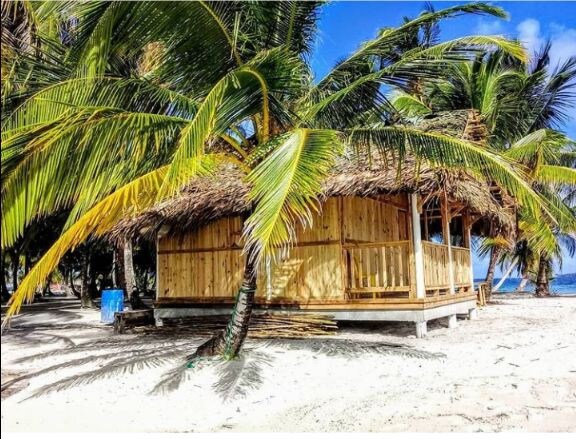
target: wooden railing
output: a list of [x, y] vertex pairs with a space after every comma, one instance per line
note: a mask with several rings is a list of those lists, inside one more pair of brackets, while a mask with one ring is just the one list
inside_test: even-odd
[[[409, 241], [348, 244], [343, 246], [344, 252], [347, 297], [352, 299], [363, 298], [380, 298], [385, 297], [406, 298], [411, 297], [410, 292], [414, 293], [412, 261], [410, 255], [411, 249]], [[423, 249], [425, 287], [429, 296], [448, 294], [450, 289], [450, 276], [448, 246], [425, 241], [422, 245]], [[452, 247], [452, 255], [455, 292], [470, 285], [470, 252], [468, 248]]]
[[466, 248], [452, 246], [452, 255], [454, 270], [454, 282], [456, 286], [467, 285], [471, 285], [470, 272], [470, 249]]
[[442, 290], [448, 289], [450, 287], [449, 280], [449, 262], [448, 249], [447, 245], [432, 243], [433, 242], [424, 241], [422, 243], [424, 260], [425, 284], [427, 290], [431, 289]]
[[387, 242], [354, 244], [344, 244], [344, 258], [346, 266], [346, 290], [349, 298], [376, 298], [385, 295], [392, 295], [396, 297], [409, 297], [411, 275], [410, 246], [410, 241]]

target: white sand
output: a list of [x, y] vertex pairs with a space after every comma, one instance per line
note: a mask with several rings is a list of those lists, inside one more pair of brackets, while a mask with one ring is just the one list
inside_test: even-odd
[[[45, 311], [39, 305], [34, 313], [17, 319], [12, 330], [2, 337], [2, 382], [24, 374], [36, 374], [7, 388], [2, 396], [2, 431], [148, 431], [152, 432], [221, 431], [576, 431], [576, 298], [526, 299], [499, 300], [479, 313], [479, 321], [459, 320], [459, 328], [449, 330], [442, 319], [429, 325], [428, 339], [412, 339], [413, 325], [395, 323], [345, 328], [331, 341], [249, 342], [244, 361], [225, 366], [209, 364], [193, 369], [182, 370], [182, 356], [193, 351], [198, 342], [186, 334], [130, 335], [114, 336], [110, 329], [99, 324], [96, 311], [79, 311], [75, 305]], [[368, 342], [402, 343], [418, 351], [369, 347]], [[150, 394], [165, 376], [184, 378], [179, 382], [165, 382], [164, 387]], [[32, 321], [44, 326], [33, 330], [30, 326]], [[41, 352], [48, 355], [26, 359]]]

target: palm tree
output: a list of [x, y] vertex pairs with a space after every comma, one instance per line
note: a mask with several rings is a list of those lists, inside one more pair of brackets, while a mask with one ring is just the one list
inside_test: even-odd
[[[574, 217], [574, 209], [566, 195], [576, 187], [576, 145], [564, 136], [552, 130], [540, 129], [525, 137], [511, 146], [506, 155], [524, 164], [529, 171], [535, 189], [560, 206]], [[560, 221], [554, 224], [542, 223], [521, 209], [519, 213], [519, 222], [520, 238], [517, 246], [528, 259], [528, 263], [537, 258], [538, 265], [536, 279], [536, 296], [546, 296], [550, 294], [549, 281], [552, 268], [552, 258], [561, 261], [563, 243], [573, 254], [574, 250], [573, 240], [576, 235], [576, 228], [573, 221]], [[539, 252], [533, 251], [539, 248]]]
[[[551, 47], [548, 42], [530, 64], [522, 63], [502, 51], [479, 54], [474, 60], [452, 65], [448, 68], [445, 81], [434, 82], [414, 93], [398, 92], [393, 100], [399, 111], [408, 116], [421, 116], [435, 111], [470, 110], [465, 134], [475, 140], [501, 151], [510, 151], [506, 156], [520, 163], [532, 181], [541, 177], [535, 168], [541, 164], [554, 167], [546, 170], [546, 182], [561, 186], [563, 191], [574, 189], [576, 180], [572, 164], [563, 163], [561, 158], [566, 156], [563, 146], [568, 144], [568, 140], [548, 128], [562, 126], [567, 120], [566, 110], [575, 103], [576, 75], [576, 58], [572, 58], [551, 70], [549, 52]], [[485, 248], [489, 248], [490, 257], [486, 278], [488, 286], [487, 295], [489, 299], [497, 263], [505, 261], [513, 246], [509, 239], [498, 238], [487, 240]], [[562, 212], [559, 217], [551, 221], [541, 223], [543, 228], [530, 228], [530, 233], [543, 234], [548, 238], [552, 236], [551, 229], [559, 227], [558, 222], [562, 223], [561, 229], [574, 227], [574, 218], [568, 207], [559, 198], [557, 191], [549, 190], [546, 195]], [[540, 272], [541, 278], [548, 267], [546, 252], [555, 247], [553, 243], [531, 238], [527, 241], [537, 243], [540, 247], [528, 247], [524, 234], [521, 228], [515, 249], [524, 252], [522, 271], [527, 274], [532, 254], [542, 252]], [[545, 156], [538, 155], [537, 151], [544, 145], [552, 145], [556, 148], [548, 147]], [[519, 224], [527, 224], [521, 218], [527, 214], [521, 208]], [[542, 185], [535, 184], [533, 189], [543, 191]], [[528, 158], [529, 153], [537, 154]], [[522, 256], [517, 254], [512, 259]]]
[[[399, 92], [394, 95], [393, 103], [400, 112], [408, 117], [417, 117], [440, 111], [469, 110], [465, 135], [482, 145], [489, 145], [499, 151], [505, 148], [506, 143], [522, 134], [528, 127], [523, 127], [520, 106], [524, 106], [525, 96], [521, 96], [518, 92], [523, 86], [522, 64], [502, 51], [479, 53], [473, 60], [452, 65], [447, 69], [445, 81], [430, 84], [416, 93]], [[485, 243], [483, 253], [489, 254], [489, 262], [485, 279], [487, 285], [486, 296], [490, 300], [496, 267], [513, 243], [501, 235], [495, 239], [489, 238]]]
[[[310, 224], [325, 178], [336, 158], [346, 151], [402, 155], [408, 152], [435, 165], [468, 169], [500, 183], [536, 216], [555, 208], [539, 197], [511, 162], [487, 147], [437, 134], [425, 133], [403, 125], [390, 126], [391, 108], [382, 91], [382, 85], [410, 89], [416, 81], [434, 81], [451, 62], [469, 58], [478, 51], [494, 46], [521, 60], [525, 57], [518, 44], [498, 37], [475, 36], [406, 49], [406, 37], [439, 21], [468, 12], [504, 16], [503, 10], [480, 3], [451, 7], [437, 12], [427, 12], [397, 28], [385, 30], [354, 52], [317, 83], [313, 83], [308, 60], [321, 2], [174, 2], [48, 3], [36, 13], [72, 16], [77, 20], [69, 46], [58, 49], [66, 52], [64, 65], [55, 75], [58, 80], [31, 93], [4, 121], [2, 136], [2, 247], [11, 246], [32, 219], [63, 208], [73, 208], [60, 238], [32, 269], [13, 296], [7, 317], [13, 315], [68, 251], [92, 236], [104, 236], [120, 219], [135, 214], [179, 192], [180, 188], [196, 176], [217, 173], [225, 166], [234, 166], [245, 172], [252, 209], [244, 220], [245, 262], [244, 278], [227, 329], [198, 349], [197, 355], [237, 356], [245, 339], [252, 308], [259, 261], [278, 246], [288, 247], [293, 243], [296, 223]], [[148, 70], [141, 68], [144, 56], [152, 57]]]
[[568, 248], [572, 254], [574, 250], [573, 240], [576, 235], [576, 228], [574, 219], [574, 210], [567, 195], [576, 187], [576, 145], [565, 136], [553, 130], [541, 129], [530, 134], [511, 145], [504, 155], [516, 161], [525, 167], [535, 189], [568, 214], [558, 222], [542, 222], [540, 218], [534, 218], [520, 207], [518, 214], [518, 223], [517, 240], [512, 250], [507, 253], [501, 251], [509, 246], [505, 241], [494, 239], [486, 239], [481, 249], [481, 256], [490, 253], [489, 271], [487, 277], [493, 281], [495, 264], [508, 262], [509, 268], [504, 278], [517, 266], [524, 282], [518, 287], [519, 292], [523, 290], [528, 280], [528, 273], [535, 272], [536, 294], [541, 297], [550, 294], [548, 281], [552, 270], [551, 260], [556, 258], [561, 264], [562, 247]]

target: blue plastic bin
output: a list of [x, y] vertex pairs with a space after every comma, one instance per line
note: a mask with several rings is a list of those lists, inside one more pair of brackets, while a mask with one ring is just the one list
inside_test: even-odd
[[123, 290], [116, 289], [112, 290], [103, 290], [101, 298], [101, 322], [106, 323], [114, 323], [114, 313], [123, 311], [124, 299], [124, 294]]

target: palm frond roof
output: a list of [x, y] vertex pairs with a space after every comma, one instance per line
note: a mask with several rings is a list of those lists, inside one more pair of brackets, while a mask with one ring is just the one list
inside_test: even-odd
[[[375, 197], [379, 195], [417, 192], [429, 198], [446, 196], [450, 202], [466, 208], [474, 215], [479, 216], [482, 233], [491, 234], [495, 229], [513, 231], [515, 227], [514, 215], [508, 203], [502, 203], [501, 193], [495, 194], [488, 182], [463, 170], [436, 168], [424, 163], [419, 163], [412, 157], [405, 157], [399, 167], [399, 161], [391, 157], [383, 158], [376, 153], [366, 157], [359, 157], [350, 152], [338, 160], [330, 176], [325, 182], [321, 199], [338, 196]], [[190, 182], [178, 196], [163, 202], [135, 217], [128, 218], [119, 223], [110, 235], [113, 240], [129, 237], [134, 238], [141, 237], [153, 239], [162, 226], [167, 226], [172, 234], [182, 234], [222, 218], [242, 215], [249, 210], [248, 194], [250, 187], [244, 180], [242, 172], [235, 166], [222, 166], [213, 176], [197, 178]], [[428, 116], [417, 123], [418, 128], [462, 137], [466, 128], [468, 111], [461, 111]]]

